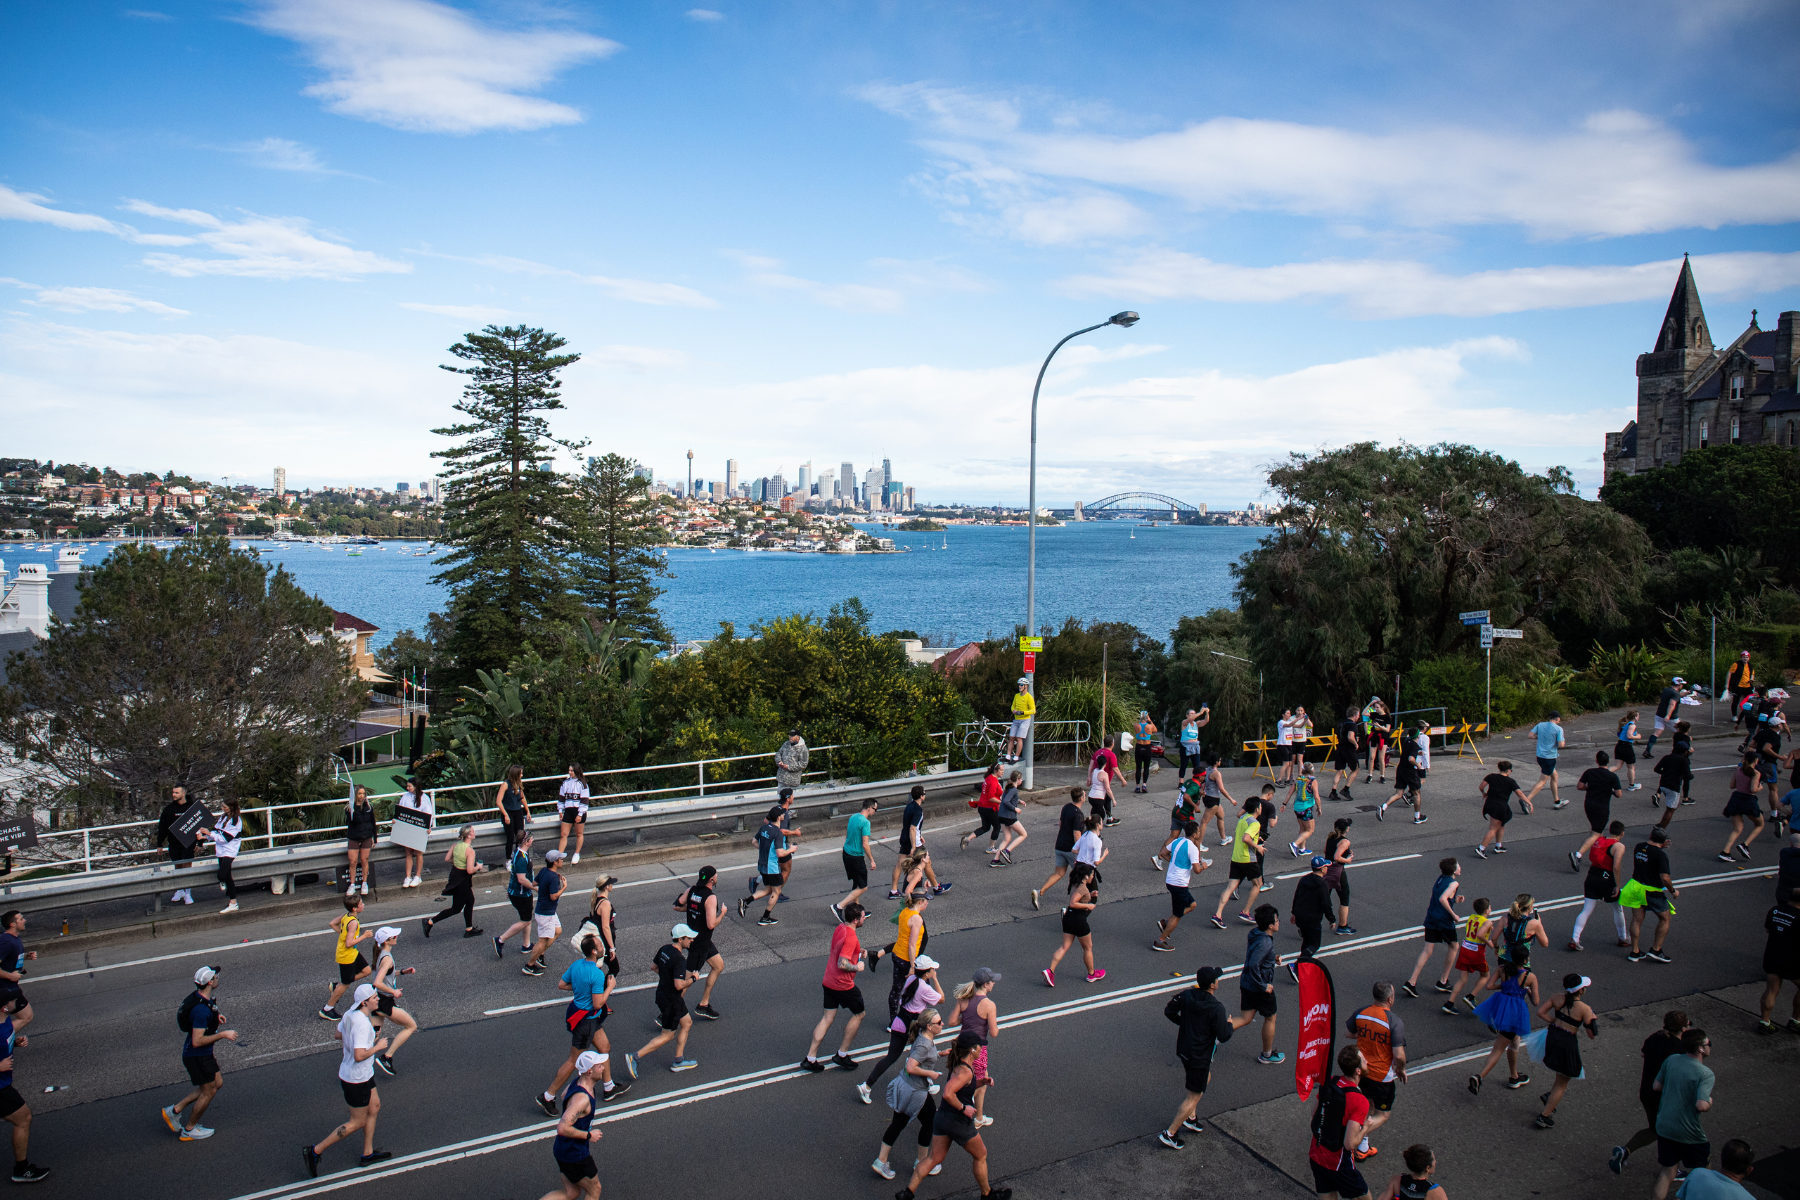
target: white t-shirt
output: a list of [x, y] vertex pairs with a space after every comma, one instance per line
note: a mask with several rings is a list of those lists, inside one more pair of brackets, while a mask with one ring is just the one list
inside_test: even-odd
[[423, 791], [415, 795], [404, 793], [397, 799], [397, 804], [410, 810], [425, 814], [428, 828], [435, 828], [435, 803], [431, 794]]
[[1106, 784], [1108, 777], [1108, 770], [1102, 766], [1090, 770], [1088, 793], [1090, 799], [1104, 798], [1106, 791]]
[[1166, 872], [1165, 881], [1168, 886], [1185, 887], [1190, 883], [1194, 867], [1198, 859], [1198, 849], [1189, 838], [1183, 837], [1174, 841], [1168, 848], [1168, 866]]
[[1085, 831], [1075, 842], [1074, 852], [1078, 863], [1096, 865], [1103, 848], [1102, 840], [1095, 831]]
[[559, 791], [559, 810], [573, 809], [582, 815], [588, 811], [589, 788], [584, 781], [571, 778], [563, 782]]
[[1430, 739], [1428, 734], [1422, 733], [1416, 737], [1416, 743], [1419, 747], [1418, 766], [1421, 771], [1430, 770]]
[[337, 1028], [342, 1037], [343, 1057], [339, 1073], [340, 1080], [350, 1083], [368, 1082], [373, 1076], [375, 1066], [372, 1055], [358, 1062], [354, 1050], [372, 1048], [377, 1040], [370, 1018], [358, 1008], [354, 1008], [340, 1019]]
[[1277, 745], [1286, 747], [1291, 744], [1293, 731], [1292, 724], [1289, 720], [1278, 720], [1277, 729]]
[[215, 847], [216, 857], [236, 859], [241, 852], [241, 838], [243, 823], [241, 819], [234, 819], [221, 813], [210, 833]]

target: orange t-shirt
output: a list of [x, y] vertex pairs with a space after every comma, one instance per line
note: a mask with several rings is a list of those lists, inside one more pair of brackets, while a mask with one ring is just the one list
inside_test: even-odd
[[1396, 1076], [1393, 1066], [1393, 1049], [1405, 1045], [1402, 1023], [1385, 1005], [1373, 1004], [1359, 1011], [1349, 1022], [1350, 1031], [1356, 1036], [1358, 1047], [1365, 1060], [1365, 1077], [1384, 1082], [1393, 1080]]

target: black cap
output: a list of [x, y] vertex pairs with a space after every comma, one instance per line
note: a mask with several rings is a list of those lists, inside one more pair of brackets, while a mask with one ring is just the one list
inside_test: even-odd
[[1223, 974], [1223, 970], [1218, 967], [1209, 965], [1198, 968], [1195, 975], [1196, 981], [1200, 986], [1205, 987], [1216, 984]]

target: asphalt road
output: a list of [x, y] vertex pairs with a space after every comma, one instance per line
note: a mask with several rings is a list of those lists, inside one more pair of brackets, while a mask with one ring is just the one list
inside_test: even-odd
[[[391, 890], [365, 922], [403, 924], [400, 962], [417, 967], [402, 1002], [426, 1027], [401, 1052], [398, 1078], [377, 1077], [383, 1104], [377, 1141], [395, 1160], [360, 1172], [349, 1144], [329, 1152], [319, 1180], [304, 1180], [298, 1149], [344, 1118], [331, 1025], [313, 1015], [333, 974], [325, 916], [308, 914], [238, 926], [236, 942], [215, 931], [39, 959], [25, 985], [40, 1015], [18, 1060], [18, 1086], [36, 1110], [31, 1157], [55, 1170], [44, 1191], [75, 1197], [129, 1189], [135, 1198], [293, 1197], [377, 1191], [385, 1199], [538, 1196], [558, 1186], [547, 1143], [552, 1125], [531, 1103], [568, 1050], [554, 974], [521, 977], [516, 954], [498, 962], [487, 938], [462, 940], [450, 926], [424, 941], [415, 918], [436, 907], [431, 896], [397, 899]], [[1146, 1136], [1162, 1126], [1180, 1095], [1181, 1078], [1161, 1000], [1204, 962], [1235, 969], [1243, 958], [1245, 926], [1216, 931], [1202, 921], [1223, 882], [1225, 855], [1195, 885], [1203, 907], [1176, 934], [1177, 954], [1150, 953], [1153, 922], [1168, 910], [1161, 874], [1147, 861], [1167, 830], [1169, 773], [1150, 796], [1120, 795], [1122, 825], [1110, 831], [1104, 903], [1092, 922], [1103, 982], [1087, 986], [1068, 959], [1054, 991], [1037, 974], [1060, 939], [1055, 911], [1032, 912], [1027, 892], [1048, 872], [1055, 808], [1030, 809], [1031, 836], [1014, 867], [988, 870], [975, 850], [958, 855], [948, 821], [927, 831], [942, 875], [957, 886], [930, 908], [931, 952], [958, 981], [983, 964], [1003, 972], [987, 1135], [996, 1183], [1106, 1147], [1168, 1159]], [[795, 1069], [819, 1012], [819, 982], [832, 921], [825, 904], [841, 895], [837, 821], [805, 843], [780, 925], [764, 929], [731, 917], [716, 938], [728, 964], [713, 1001], [725, 1018], [697, 1024], [689, 1047], [699, 1069], [670, 1075], [668, 1049], [652, 1057], [631, 1096], [605, 1108], [597, 1158], [608, 1197], [682, 1193], [886, 1197], [896, 1189], [869, 1171], [888, 1110], [858, 1104], [851, 1073], [802, 1074]], [[1464, 862], [1464, 894], [1491, 896], [1499, 910], [1520, 890], [1539, 896], [1553, 940], [1536, 964], [1547, 981], [1574, 967], [1594, 977], [1596, 1008], [1622, 1008], [1756, 980], [1775, 841], [1765, 834], [1750, 865], [1715, 862], [1727, 773], [1704, 771], [1677, 819], [1672, 858], [1684, 889], [1670, 943], [1673, 965], [1627, 965], [1598, 913], [1585, 955], [1562, 952], [1581, 887], [1564, 857], [1586, 834], [1580, 804], [1513, 821], [1507, 857], [1480, 862], [1468, 850], [1484, 826], [1473, 790], [1484, 769], [1440, 757], [1427, 788], [1428, 825], [1355, 814], [1354, 938], [1328, 939], [1326, 950], [1346, 1016], [1377, 978], [1402, 979], [1410, 972], [1435, 861], [1449, 852]], [[173, 1014], [200, 963], [224, 965], [220, 1005], [243, 1040], [219, 1052], [227, 1083], [206, 1119], [219, 1133], [207, 1143], [178, 1143], [157, 1113], [187, 1091]], [[641, 985], [675, 915], [669, 906], [701, 859], [620, 871], [624, 987]], [[1253, 1028], [1221, 1050], [1204, 1113], [1241, 1109], [1293, 1093], [1292, 1067], [1257, 1065]], [[1488, 1039], [1472, 1018], [1441, 1016], [1431, 991], [1402, 1004], [1414, 1064], [1466, 1051]], [[654, 1033], [648, 987], [617, 996], [608, 1028], [616, 1047], [634, 1047]], [[1646, 789], [1614, 802], [1634, 841], [1655, 817]], [[969, 1190], [966, 1158], [954, 1154], [925, 1196]], [[477, 917], [492, 934], [512, 919], [497, 885]], [[719, 862], [725, 895], [742, 885], [750, 856], [736, 851]], [[1292, 989], [1282, 977], [1279, 1047], [1293, 1052]], [[865, 942], [883, 943], [895, 905], [877, 898]], [[1733, 741], [1701, 743], [1698, 766], [1726, 763]], [[1285, 914], [1294, 883], [1287, 877], [1264, 896]], [[886, 1038], [872, 1015], [856, 1042], [872, 1051]], [[863, 993], [879, 1009], [888, 979], [885, 963]], [[1278, 848], [1269, 868], [1286, 876], [1302, 868]], [[893, 853], [884, 847], [877, 876], [881, 894]], [[572, 956], [565, 943], [551, 952], [557, 974]], [[1227, 784], [1241, 796], [1250, 772], [1236, 771]], [[1200, 1155], [1190, 1149], [1181, 1169], [1198, 1171]], [[893, 1157], [910, 1163], [909, 1134]], [[1356, 806], [1326, 805], [1327, 820]], [[1363, 787], [1359, 805], [1386, 793]], [[1283, 953], [1299, 943], [1284, 927]], [[586, 898], [564, 905], [577, 918]]]

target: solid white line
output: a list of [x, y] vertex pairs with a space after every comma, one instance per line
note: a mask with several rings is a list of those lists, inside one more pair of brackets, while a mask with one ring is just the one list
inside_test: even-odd
[[1478, 1049], [1427, 1062], [1416, 1067], [1409, 1064], [1407, 1068], [1407, 1075], [1410, 1076], [1482, 1058], [1491, 1051], [1489, 1047], [1483, 1047]]
[[[1346, 864], [1346, 869], [1362, 868], [1394, 862], [1411, 860], [1423, 857], [1421, 853], [1410, 854], [1379, 859], [1366, 862], [1353, 862]], [[1283, 874], [1274, 877], [1279, 880], [1285, 880], [1298, 878], [1310, 873], [1307, 869], [1301, 871]], [[1309, 857], [1303, 854], [1302, 858]]]

